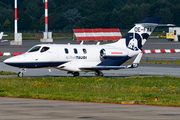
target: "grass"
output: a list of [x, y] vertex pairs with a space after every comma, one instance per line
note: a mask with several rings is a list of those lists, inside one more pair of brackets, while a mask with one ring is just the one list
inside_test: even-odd
[[149, 60], [148, 62], [144, 61], [141, 61], [141, 63], [151, 63], [160, 64], [178, 64], [179, 65], [180, 64], [180, 60], [173, 60], [173, 62], [171, 63], [171, 60], [167, 61], [153, 60]]
[[[108, 103], [121, 103], [121, 101], [130, 101], [134, 100], [138, 101], [145, 100], [148, 102], [140, 104], [144, 104], [151, 105], [174, 106], [180, 106], [180, 78], [164, 76], [165, 77], [146, 77], [142, 78], [138, 76], [133, 78], [116, 78], [94, 77], [50, 77], [42, 78], [44, 77], [34, 78], [0, 78], [0, 96], [3, 97], [31, 98], [42, 99], [62, 100], [77, 101], [95, 102]], [[159, 101], [155, 102], [154, 99], [157, 95]]]
[[17, 75], [17, 73], [8, 71], [0, 71], [0, 75]]
[[[146, 61], [140, 61], [140, 63], [148, 63], [161, 64], [175, 64], [180, 65], [180, 60], [173, 60], [171, 63], [171, 60], [163, 60], [165, 61], [161, 60], [149, 60], [148, 62]], [[132, 63], [134, 61], [127, 61], [128, 63]]]

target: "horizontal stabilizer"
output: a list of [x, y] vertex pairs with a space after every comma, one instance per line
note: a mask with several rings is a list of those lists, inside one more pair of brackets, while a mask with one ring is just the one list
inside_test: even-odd
[[139, 23], [139, 24], [148, 23], [154, 23], [158, 24], [162, 18], [158, 17], [149, 17], [144, 19], [140, 22]]
[[171, 27], [172, 26], [176, 26], [173, 24], [158, 24], [158, 26], [167, 26]]

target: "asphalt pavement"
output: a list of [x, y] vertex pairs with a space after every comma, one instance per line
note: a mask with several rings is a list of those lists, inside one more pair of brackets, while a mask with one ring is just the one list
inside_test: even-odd
[[170, 107], [149, 106], [133, 105], [109, 104], [103, 103], [97, 103], [75, 102], [64, 101], [46, 100], [25, 99], [17, 98], [4, 98], [0, 97], [0, 120], [179, 120], [180, 114], [180, 108]]

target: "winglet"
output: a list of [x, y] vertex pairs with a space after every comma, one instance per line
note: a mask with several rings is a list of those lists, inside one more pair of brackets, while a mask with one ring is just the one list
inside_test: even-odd
[[139, 53], [132, 64], [133, 65], [128, 65], [127, 68], [137, 68], [139, 65], [139, 63], [142, 57], [143, 53]]

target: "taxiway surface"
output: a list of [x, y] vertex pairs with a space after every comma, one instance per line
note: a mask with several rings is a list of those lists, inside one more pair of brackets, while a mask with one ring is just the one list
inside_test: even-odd
[[179, 109], [180, 111], [180, 108], [170, 107], [147, 106], [133, 105], [110, 104], [98, 103], [75, 102], [62, 101], [44, 100], [27, 99], [11, 98], [4, 98], [0, 97], [0, 120], [43, 120], [47, 119], [48, 120], [179, 120], [180, 114]]

